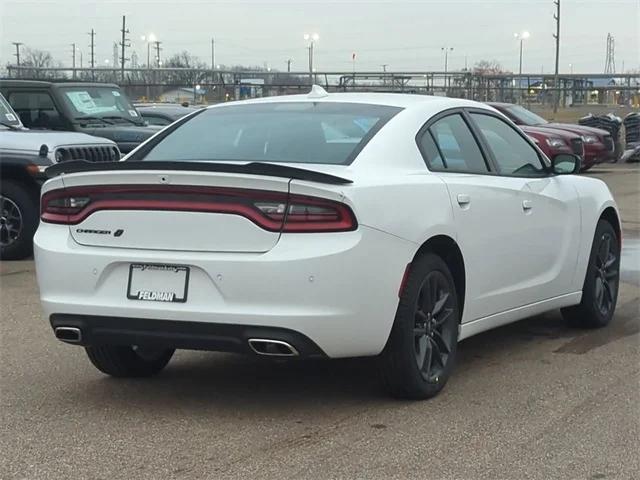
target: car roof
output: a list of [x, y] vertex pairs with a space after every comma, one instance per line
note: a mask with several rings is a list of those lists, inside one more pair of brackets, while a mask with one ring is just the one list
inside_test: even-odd
[[212, 105], [206, 108], [218, 108], [231, 105], [285, 102], [303, 102], [307, 101], [320, 102], [355, 103], [396, 107], [407, 109], [414, 107], [424, 107], [431, 106], [435, 109], [442, 109], [460, 107], [475, 107], [485, 109], [491, 109], [486, 104], [464, 99], [425, 95], [394, 93], [360, 92], [340, 92], [336, 93], [328, 93], [323, 96], [314, 96], [310, 94], [278, 96], [243, 100]]

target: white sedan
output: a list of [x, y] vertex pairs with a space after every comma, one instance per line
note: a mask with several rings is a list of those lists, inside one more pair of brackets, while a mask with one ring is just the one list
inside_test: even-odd
[[118, 377], [149, 376], [163, 369], [176, 349], [226, 351], [281, 357], [327, 357], [380, 356], [383, 377], [393, 395], [425, 399], [438, 393], [450, 377], [460, 339], [558, 307], [573, 325], [598, 328], [610, 322], [616, 306], [621, 238], [619, 214], [607, 186], [597, 179], [576, 176], [580, 159], [568, 154], [548, 160], [519, 129], [493, 108], [467, 100], [391, 94], [327, 93], [315, 86], [309, 95], [277, 97], [218, 105], [196, 112], [161, 131], [121, 161], [110, 164], [62, 163], [50, 168], [42, 196], [41, 221], [35, 240], [35, 257], [42, 304], [58, 340], [84, 346], [91, 362], [102, 372]]

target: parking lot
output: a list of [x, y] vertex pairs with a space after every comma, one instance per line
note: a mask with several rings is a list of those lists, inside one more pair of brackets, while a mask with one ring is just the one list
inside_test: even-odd
[[[1, 478], [31, 479], [288, 478], [506, 478], [633, 479], [640, 470], [640, 457], [629, 454], [640, 449], [639, 265], [640, 261], [640, 170], [636, 164], [599, 166], [588, 174], [605, 179], [622, 209], [624, 237], [623, 271], [616, 316], [609, 328], [590, 332], [566, 328], [557, 312], [529, 319], [462, 341], [456, 372], [442, 394], [430, 401], [403, 402], [387, 398], [377, 378], [375, 359], [273, 362], [227, 354], [179, 352], [164, 372], [149, 380], [117, 380], [103, 376], [89, 364], [82, 349], [57, 342], [39, 307], [33, 260], [0, 264], [2, 318], [1, 351]], [[61, 271], [60, 282], [74, 282]]]

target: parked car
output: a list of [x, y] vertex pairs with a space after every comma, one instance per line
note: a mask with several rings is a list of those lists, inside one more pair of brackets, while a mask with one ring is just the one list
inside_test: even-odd
[[177, 104], [136, 104], [136, 109], [142, 117], [149, 125], [166, 126], [183, 117], [195, 111], [199, 110], [199, 108], [187, 105]]
[[120, 159], [120, 153], [114, 142], [84, 134], [68, 132], [35, 131], [27, 130], [0, 93], [0, 259], [7, 260], [21, 259], [31, 254], [33, 237], [39, 220], [39, 198], [40, 188], [45, 179], [44, 168], [58, 162], [80, 158], [97, 161], [114, 161]]
[[0, 80], [0, 91], [18, 114], [24, 125], [31, 129], [41, 129], [79, 132], [114, 140], [122, 153], [128, 153], [161, 128], [147, 125], [137, 111], [117, 85], [113, 84], [16, 80]]
[[490, 102], [489, 105], [495, 108], [506, 116], [516, 124], [520, 126], [532, 126], [540, 128], [551, 128], [557, 130], [564, 130], [581, 136], [584, 144], [583, 170], [587, 170], [597, 163], [613, 161], [616, 159], [614, 142], [611, 136], [607, 131], [591, 127], [574, 124], [556, 123], [551, 123], [534, 113], [519, 105], [504, 103]]
[[[574, 154], [559, 154], [550, 162], [520, 129], [490, 107], [469, 100], [397, 94], [329, 93], [315, 86], [309, 95], [265, 98], [212, 106], [168, 127], [120, 162], [109, 165], [69, 162], [50, 167], [43, 192], [41, 222], [35, 237], [37, 274], [43, 308], [58, 340], [84, 346], [90, 360], [101, 372], [118, 377], [148, 376], [163, 370], [176, 348], [240, 352], [279, 357], [331, 357], [378, 356], [389, 391], [401, 397], [424, 398], [438, 394], [452, 373], [458, 341], [486, 330], [559, 307], [570, 322], [583, 327], [605, 327], [614, 315], [619, 280], [620, 222], [616, 205], [606, 185], [598, 179], [574, 175], [581, 162]], [[74, 282], [59, 282], [61, 271]]]
[[559, 154], [574, 154], [580, 157], [583, 162], [584, 158], [584, 145], [581, 136], [567, 131], [557, 129], [523, 126], [520, 127], [526, 135], [533, 139], [538, 147], [546, 154], [548, 158], [552, 158]]

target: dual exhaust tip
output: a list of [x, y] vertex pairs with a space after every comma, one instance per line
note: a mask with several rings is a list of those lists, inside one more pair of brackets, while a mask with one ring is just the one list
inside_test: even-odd
[[[248, 340], [249, 347], [257, 354], [264, 356], [291, 357], [299, 356], [299, 352], [293, 346], [286, 342], [278, 340], [253, 338]], [[78, 344], [82, 342], [82, 332], [80, 328], [63, 326], [54, 328], [54, 333], [56, 338], [64, 342], [74, 344]]]
[[76, 327], [56, 327], [54, 330], [55, 337], [58, 339], [67, 343], [78, 344], [82, 342], [82, 333], [80, 329]]
[[290, 357], [299, 356], [299, 353], [293, 346], [286, 342], [278, 340], [266, 339], [257, 339], [253, 338], [248, 340], [248, 343], [250, 347], [256, 354], [266, 356]]

